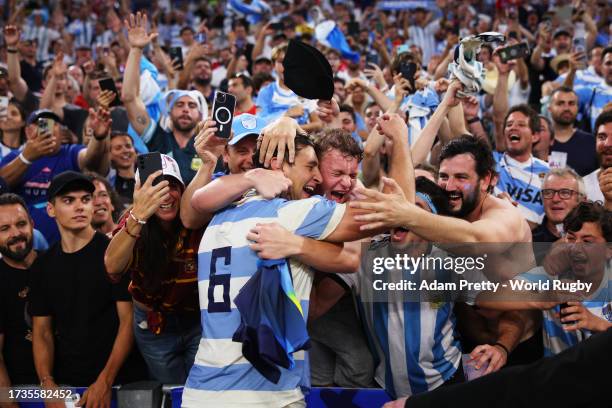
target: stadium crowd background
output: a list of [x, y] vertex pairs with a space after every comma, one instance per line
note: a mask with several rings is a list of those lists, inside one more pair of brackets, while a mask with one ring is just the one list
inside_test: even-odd
[[[461, 354], [471, 355], [473, 365], [488, 373], [562, 352], [612, 325], [610, 294], [592, 303], [571, 302], [562, 315], [559, 304], [547, 302], [510, 307], [449, 302], [412, 304], [390, 300], [382, 311], [360, 300], [360, 243], [368, 231], [353, 235], [342, 215], [358, 194], [365, 194], [378, 205], [362, 208], [377, 215], [360, 219], [385, 236], [371, 244], [395, 242], [610, 242], [612, 231], [612, 62], [610, 4], [606, 1], [357, 1], [73, 1], [4, 1], [0, 1], [0, 253], [0, 386], [37, 384], [51, 389], [59, 384], [87, 387], [87, 406], [109, 406], [111, 385], [149, 379], [186, 386], [182, 406], [206, 406], [223, 391], [227, 391], [215, 406], [232, 406], [245, 389], [253, 392], [242, 403], [263, 406], [302, 406], [304, 386], [383, 388], [391, 398], [407, 397], [466, 380]], [[307, 199], [310, 205], [273, 203], [273, 226], [252, 226], [245, 230], [259, 257], [299, 259], [301, 267], [291, 264], [296, 293], [308, 316], [310, 368], [301, 354], [294, 369], [282, 371], [274, 387], [230, 341], [236, 327], [222, 319], [240, 319], [233, 303], [235, 275], [223, 282], [214, 276], [222, 221], [231, 224], [226, 206], [253, 188], [266, 199], [282, 193], [292, 200]], [[332, 67], [333, 99], [305, 99], [288, 87], [287, 43], [292, 39], [318, 48]], [[456, 48], [463, 37], [491, 31], [505, 34], [506, 43], [484, 42], [476, 58], [486, 71], [479, 93], [460, 98], [461, 84], [449, 74], [458, 63]], [[236, 96], [233, 134], [229, 141], [215, 137], [220, 125], [210, 119], [216, 90]], [[163, 183], [136, 182], [137, 154], [158, 151], [164, 155]], [[526, 43], [528, 54], [502, 62], [499, 48]], [[312, 62], [307, 58], [288, 62], [305, 66], [303, 82], [317, 93], [318, 81], [307, 77]], [[256, 269], [254, 258], [232, 250], [233, 263], [241, 256]]]

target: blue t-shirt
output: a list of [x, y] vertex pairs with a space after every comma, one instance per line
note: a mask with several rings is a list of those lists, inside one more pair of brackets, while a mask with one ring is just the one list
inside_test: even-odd
[[[53, 177], [65, 171], [80, 171], [78, 160], [78, 155], [81, 150], [85, 148], [83, 145], [74, 144], [70, 145], [63, 145], [57, 154], [52, 156], [43, 157], [33, 162], [23, 176], [20, 183], [11, 190], [24, 198], [31, 216], [37, 229], [40, 230], [51, 246], [59, 240], [59, 232], [55, 221], [47, 215], [46, 209], [47, 199], [47, 190]], [[20, 152], [12, 152], [3, 158], [0, 162], [0, 167], [5, 166], [17, 157]]]

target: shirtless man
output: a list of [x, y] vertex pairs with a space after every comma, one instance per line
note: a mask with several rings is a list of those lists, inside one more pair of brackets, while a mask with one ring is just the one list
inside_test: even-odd
[[[357, 216], [358, 220], [366, 222], [361, 228], [404, 228], [431, 242], [444, 243], [441, 247], [454, 254], [461, 255], [472, 255], [476, 252], [487, 254], [485, 274], [489, 280], [500, 281], [529, 269], [528, 265], [534, 261], [530, 245], [524, 245], [532, 240], [529, 226], [519, 211], [507, 201], [493, 196], [490, 192], [495, 184], [494, 175], [495, 163], [489, 147], [482, 141], [472, 136], [463, 136], [448, 143], [441, 152], [438, 184], [449, 194], [451, 217], [437, 215], [423, 210], [405, 198], [393, 180], [384, 178], [384, 183], [389, 190], [387, 194], [365, 189], [357, 189], [357, 193], [365, 195], [370, 201], [359, 201], [350, 203], [351, 207], [371, 210], [373, 213]], [[512, 312], [523, 330], [508, 331], [506, 338], [499, 337], [495, 343], [502, 343], [504, 347], [485, 345], [480, 347], [482, 362], [489, 360], [496, 363], [507, 358], [506, 353], [525, 340], [533, 337], [536, 318], [531, 316], [531, 312]], [[478, 312], [487, 319], [487, 326], [501, 331], [500, 320], [507, 316], [488, 310]], [[465, 307], [466, 319], [471, 324], [475, 321], [474, 310]], [[491, 340], [474, 337], [475, 344], [490, 343]]]

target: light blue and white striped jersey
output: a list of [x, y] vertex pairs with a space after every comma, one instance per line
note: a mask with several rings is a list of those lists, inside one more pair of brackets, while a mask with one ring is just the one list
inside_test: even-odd
[[60, 32], [45, 26], [37, 26], [33, 24], [25, 24], [22, 26], [23, 38], [25, 40], [36, 40], [37, 42], [36, 60], [40, 62], [48, 61], [50, 58], [49, 50], [51, 42], [61, 37]]
[[[247, 233], [257, 224], [276, 222], [295, 234], [316, 239], [324, 239], [338, 226], [344, 214], [345, 206], [318, 196], [303, 200], [289, 201], [283, 199], [265, 200], [250, 193], [245, 199], [218, 212], [212, 219], [203, 236], [199, 249], [198, 262], [198, 279], [201, 314], [202, 336], [195, 361], [186, 383], [182, 399], [182, 407], [283, 407], [304, 398], [302, 389], [307, 390], [310, 386], [310, 373], [308, 365], [307, 354], [301, 351], [294, 354], [296, 365], [291, 371], [280, 367], [281, 377], [277, 384], [270, 382], [257, 371], [242, 354], [242, 343], [232, 342], [232, 336], [240, 324], [240, 315], [233, 300], [243, 286], [257, 270], [257, 254], [248, 247]], [[313, 275], [310, 268], [295, 262], [290, 263], [294, 289], [303, 309], [307, 313]]]
[[[543, 320], [542, 324], [544, 352], [544, 356], [553, 356], [579, 343], [592, 335], [590, 330], [582, 329], [575, 331], [565, 331], [559, 317], [560, 309], [560, 304], [551, 309], [543, 311]], [[612, 323], [612, 280], [610, 280], [610, 263], [608, 263], [606, 274], [601, 283], [589, 300], [581, 302], [592, 314]], [[547, 274], [542, 267], [538, 267], [530, 271], [517, 276], [516, 279], [520, 279], [532, 282], [541, 282], [552, 281], [553, 277]]]
[[415, 24], [408, 27], [409, 41], [414, 44], [417, 45], [421, 48], [423, 55], [422, 63], [425, 67], [429, 62], [431, 57], [434, 53], [436, 48], [436, 43], [434, 35], [440, 28], [440, 19], [437, 19], [427, 24], [425, 27], [421, 27]]
[[603, 109], [608, 103], [612, 102], [612, 86], [605, 84], [594, 87], [592, 86], [580, 86], [573, 88], [578, 96], [579, 108], [579, 112], [583, 115], [590, 115], [591, 129], [593, 129], [597, 117], [602, 113]]
[[496, 169], [499, 175], [498, 183], [495, 188], [495, 193], [507, 192], [518, 204], [518, 207], [526, 220], [540, 224], [544, 216], [544, 209], [540, 190], [545, 176], [549, 170], [549, 164], [533, 156], [526, 162], [522, 163], [509, 157], [507, 154], [494, 151], [493, 154], [497, 164]]
[[296, 120], [302, 125], [308, 123], [310, 113], [316, 111], [316, 100], [308, 100], [300, 97], [292, 91], [282, 89], [278, 81], [266, 85], [260, 91], [257, 98], [256, 104], [261, 110], [258, 115], [268, 122], [269, 122], [281, 116], [289, 109], [294, 106], [301, 105], [304, 109], [304, 114]]
[[[591, 87], [605, 84], [605, 80], [601, 77], [589, 70], [576, 70], [574, 82], [573, 87]], [[567, 74], [563, 74], [556, 78], [554, 82], [561, 84], [563, 84]]]
[[85, 21], [80, 19], [76, 19], [69, 24], [66, 29], [74, 38], [74, 47], [87, 46], [91, 47], [95, 34], [94, 27], [95, 23], [91, 18]]
[[[397, 398], [421, 393], [435, 389], [453, 376], [461, 363], [461, 351], [453, 309], [453, 302], [417, 302], [404, 300], [402, 291], [387, 291], [387, 302], [379, 302], [381, 293], [376, 294], [376, 302], [370, 302], [374, 297], [373, 285], [368, 284], [369, 279], [359, 279], [366, 274], [370, 275], [373, 271], [360, 269], [358, 274], [341, 274], [337, 275], [357, 290], [361, 311], [367, 327], [367, 334], [376, 354], [378, 363], [375, 373], [375, 379], [392, 397]], [[435, 279], [446, 282], [458, 281], [459, 275], [451, 271], [434, 270], [428, 271], [418, 270], [412, 275], [410, 269], [403, 270], [387, 270], [376, 278], [386, 282], [398, 282], [405, 280], [416, 282], [418, 287], [420, 280], [432, 281]], [[381, 242], [376, 242], [376, 251], [369, 251], [365, 256], [392, 257], [399, 252], [389, 249], [390, 241], [386, 238]], [[435, 247], [429, 257], [445, 257], [447, 253]], [[372, 265], [367, 260], [361, 265]], [[449, 280], [449, 272], [452, 276]]]

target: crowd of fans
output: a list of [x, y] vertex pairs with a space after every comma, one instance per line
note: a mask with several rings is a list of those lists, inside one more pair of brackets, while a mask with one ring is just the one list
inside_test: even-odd
[[[406, 1], [341, 0], [111, 1], [54, 0], [25, 2], [10, 0], [0, 3], [0, 253], [0, 386], [37, 384], [48, 389], [63, 385], [88, 387], [81, 401], [91, 407], [109, 407], [112, 386], [147, 379], [185, 387], [182, 406], [305, 406], [303, 392], [311, 385], [384, 389], [397, 406], [410, 406], [410, 397], [467, 380], [461, 355], [470, 354], [470, 366], [487, 374], [557, 354], [612, 326], [609, 274], [604, 276], [595, 300], [563, 304], [546, 300], [503, 302], [478, 297], [475, 302], [407, 302], [391, 294], [386, 302], [366, 302], [373, 288], [362, 285], [368, 249], [392, 253], [396, 245], [412, 245], [434, 257], [461, 254], [429, 243], [508, 243], [490, 257], [505, 280], [514, 278], [512, 262], [527, 260], [546, 264], [535, 242], [607, 243], [612, 241], [612, 25], [609, 1], [522, 0]], [[309, 358], [300, 350], [272, 383], [233, 337], [242, 320], [233, 299], [258, 269], [258, 259], [288, 259], [295, 292], [310, 338]], [[286, 82], [286, 57], [293, 41], [315, 46], [330, 64], [333, 76], [332, 100], [311, 100], [297, 95]], [[486, 71], [479, 93], [470, 94], [449, 68], [457, 63], [460, 39], [488, 31], [503, 33], [506, 42], [483, 42], [475, 58]], [[223, 140], [211, 112], [216, 91], [231, 93], [236, 99], [231, 138]], [[164, 169], [141, 181], [136, 170], [138, 154], [160, 151]], [[501, 49], [527, 43], [527, 54], [501, 59]], [[608, 254], [590, 272], [609, 272]]]

